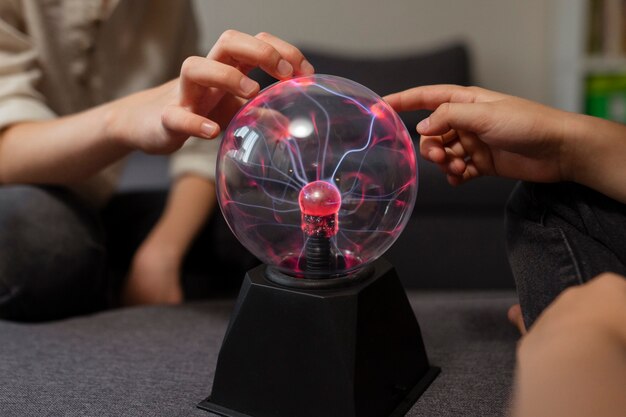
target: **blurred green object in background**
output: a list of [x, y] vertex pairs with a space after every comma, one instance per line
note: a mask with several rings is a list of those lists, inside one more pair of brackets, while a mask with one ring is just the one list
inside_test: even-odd
[[590, 115], [607, 119], [622, 123], [626, 123], [626, 73], [606, 73], [602, 74], [590, 74], [586, 80], [585, 103], [585, 112]]

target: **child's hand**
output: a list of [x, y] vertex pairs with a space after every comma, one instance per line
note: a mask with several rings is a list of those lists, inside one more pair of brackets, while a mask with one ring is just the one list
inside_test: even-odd
[[131, 148], [151, 153], [170, 153], [178, 149], [189, 136], [213, 138], [219, 134], [220, 127], [217, 121], [225, 122], [244, 101], [258, 93], [260, 85], [245, 75], [256, 66], [278, 79], [286, 79], [295, 75], [309, 75], [313, 73], [312, 67], [297, 48], [269, 34], [261, 33], [254, 37], [234, 30], [230, 30], [223, 33], [206, 58], [200, 57], [190, 57], [183, 63], [179, 78], [158, 87], [138, 93], [112, 103], [107, 122], [109, 136]]
[[568, 119], [568, 113], [523, 99], [475, 87], [465, 87], [450, 85], [435, 85], [414, 88], [385, 97], [389, 104], [398, 111], [423, 109], [434, 110], [432, 114], [418, 124], [417, 131], [421, 134], [420, 151], [423, 157], [439, 165], [453, 186], [482, 175], [500, 176], [539, 182], [553, 182], [564, 180], [564, 165], [567, 160], [563, 141], [564, 129]]

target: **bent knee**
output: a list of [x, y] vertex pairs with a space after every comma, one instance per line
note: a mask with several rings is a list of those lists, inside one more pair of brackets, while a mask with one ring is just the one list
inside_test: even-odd
[[97, 268], [101, 268], [105, 255], [102, 235], [97, 219], [87, 206], [82, 207], [80, 202], [67, 191], [27, 185], [0, 186], [0, 266], [0, 280], [6, 292], [21, 292], [26, 286], [47, 286], [52, 278], [62, 282], [90, 272]]

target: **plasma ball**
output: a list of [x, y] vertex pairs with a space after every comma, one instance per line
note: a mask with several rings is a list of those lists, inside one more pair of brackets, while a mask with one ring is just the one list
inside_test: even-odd
[[228, 225], [242, 244], [262, 262], [289, 276], [314, 279], [347, 277], [381, 256], [395, 241], [404, 228], [412, 212], [417, 192], [418, 175], [415, 150], [411, 137], [399, 115], [375, 92], [351, 80], [331, 75], [317, 74], [277, 82], [261, 91], [241, 108], [224, 131], [217, 160], [216, 180], [219, 205]]
[[336, 235], [338, 228], [338, 212], [341, 206], [341, 195], [338, 189], [331, 183], [324, 181], [315, 181], [309, 183], [303, 187], [299, 194], [298, 200], [302, 214], [302, 229], [307, 236], [330, 237]]

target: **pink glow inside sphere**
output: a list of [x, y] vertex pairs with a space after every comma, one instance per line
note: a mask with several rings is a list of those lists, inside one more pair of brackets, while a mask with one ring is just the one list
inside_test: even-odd
[[330, 75], [314, 75], [278, 82], [266, 88], [242, 107], [224, 132], [217, 160], [217, 179], [218, 201], [227, 223], [242, 244], [263, 262], [293, 276], [303, 276], [307, 245], [312, 236], [328, 239], [330, 269], [326, 274], [331, 277], [346, 276], [381, 256], [393, 243], [405, 227], [413, 209], [417, 193], [417, 166], [415, 150], [408, 131], [395, 111], [374, 92], [353, 81]]
[[299, 194], [299, 201], [300, 209], [303, 214], [317, 216], [326, 216], [338, 213], [341, 205], [341, 195], [337, 187], [330, 183], [325, 181], [314, 181], [305, 185], [301, 190]]

